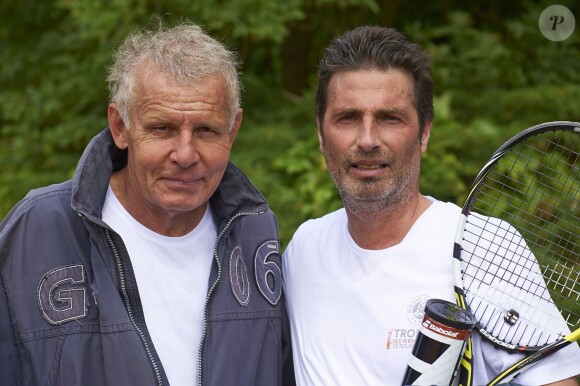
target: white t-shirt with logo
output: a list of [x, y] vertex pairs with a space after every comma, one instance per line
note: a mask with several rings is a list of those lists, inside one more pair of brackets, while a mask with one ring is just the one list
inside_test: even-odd
[[[366, 250], [359, 247], [351, 237], [347, 229], [347, 218], [345, 210], [341, 209], [318, 219], [308, 221], [300, 226], [284, 253], [283, 262], [284, 287], [291, 328], [295, 370], [298, 385], [400, 385], [411, 355], [427, 299], [436, 298], [454, 302], [452, 252], [460, 208], [453, 204], [435, 201], [416, 222], [400, 244], [383, 250]], [[568, 350], [563, 350], [519, 376], [517, 383], [536, 385], [570, 377], [580, 372], [580, 350], [577, 345], [571, 345]], [[483, 384], [523, 356], [496, 349], [490, 344], [482, 341], [476, 332], [473, 336], [474, 368], [474, 385]]]
[[204, 305], [206, 301], [209, 275], [213, 258], [213, 247], [218, 234], [209, 205], [199, 225], [188, 234], [180, 237], [167, 237], [154, 232], [142, 225], [127, 212], [109, 187], [103, 210], [103, 220], [122, 237], [129, 254], [136, 279], [147, 327], [166, 374], [171, 385], [192, 385], [197, 382], [198, 372], [198, 353], [204, 326]]

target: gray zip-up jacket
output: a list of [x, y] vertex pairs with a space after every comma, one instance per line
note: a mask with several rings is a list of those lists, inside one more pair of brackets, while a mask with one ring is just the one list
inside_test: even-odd
[[[85, 150], [72, 180], [32, 191], [11, 211], [0, 225], [0, 385], [169, 385], [166, 376], [147, 329], [131, 263], [122, 239], [100, 219], [111, 172], [126, 166], [126, 152], [117, 149], [107, 128], [94, 138]], [[231, 163], [210, 202], [218, 227], [218, 233], [205, 308], [205, 326], [201, 347], [192, 349], [200, 359], [200, 379], [191, 381], [194, 385], [282, 385], [283, 356], [292, 356], [281, 348], [289, 338], [281, 330], [288, 331], [281, 291], [281, 263], [276, 220], [265, 199], [242, 172]], [[285, 375], [292, 384], [291, 365]]]

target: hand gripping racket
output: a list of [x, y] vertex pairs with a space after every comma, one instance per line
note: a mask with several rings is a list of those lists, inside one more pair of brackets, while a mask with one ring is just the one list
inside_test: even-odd
[[[454, 249], [455, 289], [457, 304], [471, 311], [478, 322], [475, 328], [483, 338], [504, 350], [528, 354], [525, 358], [506, 369], [488, 384], [507, 382], [552, 353], [578, 341], [580, 334], [580, 226], [580, 172], [578, 161], [580, 150], [580, 124], [572, 122], [551, 122], [532, 127], [514, 136], [495, 152], [476, 178], [462, 211], [462, 218], [457, 230]], [[461, 385], [471, 385], [471, 344], [462, 359]]]

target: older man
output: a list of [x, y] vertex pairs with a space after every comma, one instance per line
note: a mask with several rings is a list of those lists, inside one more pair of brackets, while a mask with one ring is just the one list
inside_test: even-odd
[[108, 109], [109, 127], [90, 141], [71, 181], [31, 191], [7, 216], [0, 227], [0, 384], [127, 385], [274, 385], [282, 383], [283, 306], [281, 300], [281, 270], [276, 220], [263, 196], [240, 170], [229, 162], [230, 151], [241, 123], [240, 90], [235, 55], [197, 26], [186, 23], [173, 28], [139, 32], [129, 36], [119, 48], [109, 75], [111, 102]]

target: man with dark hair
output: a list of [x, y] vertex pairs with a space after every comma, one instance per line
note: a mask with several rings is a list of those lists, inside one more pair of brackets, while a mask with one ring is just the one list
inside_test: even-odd
[[89, 143], [71, 181], [31, 191], [0, 224], [0, 385], [277, 385], [282, 384], [284, 306], [281, 297], [281, 274], [277, 222], [264, 197], [228, 158], [242, 119], [236, 55], [195, 25], [184, 23], [174, 27], [140, 31], [127, 37], [117, 52], [109, 74], [111, 101], [108, 108], [108, 126]]
[[[400, 385], [409, 360], [426, 301], [431, 297], [454, 302], [452, 255], [455, 233], [461, 208], [420, 194], [419, 187], [421, 154], [426, 151], [434, 117], [432, 81], [428, 56], [422, 49], [394, 29], [377, 27], [360, 27], [333, 39], [320, 63], [316, 108], [319, 142], [330, 174], [345, 207], [323, 217], [305, 222], [294, 235], [283, 256], [283, 277], [291, 328], [297, 383], [303, 385]], [[570, 350], [562, 351], [523, 374], [517, 381], [527, 384], [543, 384], [563, 380], [560, 384], [576, 385], [572, 377], [579, 373], [580, 356], [577, 347], [570, 346]], [[498, 349], [473, 334], [474, 384], [485, 383], [517, 358]]]

